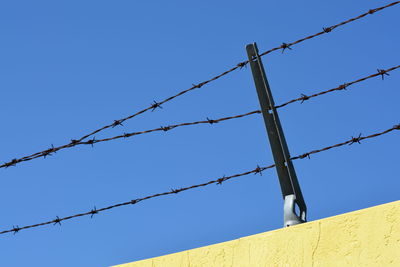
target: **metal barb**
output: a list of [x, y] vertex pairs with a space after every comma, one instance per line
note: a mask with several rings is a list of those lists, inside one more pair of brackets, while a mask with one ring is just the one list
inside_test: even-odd
[[87, 141], [86, 144], [90, 144], [93, 148], [94, 146], [93, 145], [95, 144], [97, 140], [96, 140], [94, 136], [92, 139]]
[[225, 175], [222, 175], [224, 176], [216, 180], [217, 182], [216, 183], [217, 185], [221, 185], [225, 180], [226, 182], [226, 178], [227, 179]]
[[247, 67], [247, 64], [250, 62], [248, 61], [243, 61], [245, 62], [241, 62], [236, 65], [241, 69], [244, 67]]
[[360, 142], [362, 139], [362, 134], [360, 133], [358, 137], [351, 137], [351, 139], [349, 145], [351, 145], [355, 143], [361, 144]]
[[209, 124], [213, 124], [219, 122], [211, 119], [209, 119], [208, 117], [206, 118]]
[[153, 99], [154, 104], [151, 105], [152, 111], [153, 111], [158, 108], [162, 109], [162, 108], [161, 104], [157, 102], [154, 100]]
[[341, 85], [337, 88], [340, 90], [347, 90], [348, 83], [345, 83]]
[[383, 69], [377, 69], [377, 71], [379, 74], [379, 76], [380, 74], [383, 81], [384, 79], [384, 75], [388, 76], [391, 74], [387, 73], [387, 71]]
[[12, 159], [9, 163], [5, 163], [9, 165], [7, 167], [11, 166], [15, 166], [19, 161], [20, 160], [13, 158], [15, 159]]
[[326, 33], [328, 33], [332, 31], [332, 27], [323, 27], [323, 31]]
[[42, 152], [44, 158], [46, 158], [46, 156], [50, 156], [53, 154], [51, 153], [56, 153], [57, 150], [56, 149], [53, 144], [51, 144], [51, 148], [48, 149]]
[[178, 193], [183, 189], [171, 189], [171, 193], [177, 194]]
[[163, 127], [165, 126], [160, 126], [161, 129], [166, 132], [167, 130], [168, 132], [171, 128], [171, 126], [167, 126]]
[[92, 217], [96, 214], [98, 214], [98, 209], [97, 211], [96, 206], [94, 206], [94, 207], [89, 213], [91, 214], [91, 218], [94, 218]]
[[310, 159], [310, 153], [305, 153], [301, 155], [298, 157], [301, 159], [308, 157], [306, 158]]
[[260, 174], [260, 176], [262, 176], [262, 172], [263, 170], [258, 164], [255, 170], [254, 169], [255, 174]]
[[198, 85], [192, 84], [194, 88], [200, 88], [207, 83], [204, 82], [200, 82], [202, 83], [196, 84]]
[[114, 124], [113, 122], [112, 127], [113, 128], [119, 125], [122, 126], [124, 125], [122, 124], [121, 120], [114, 120]]
[[61, 219], [57, 216], [56, 215], [56, 219], [53, 220], [54, 224], [53, 225], [59, 224], [61, 227]]
[[301, 94], [302, 97], [300, 98], [302, 99], [301, 104], [305, 101], [310, 99], [310, 97], [304, 94]]
[[282, 53], [284, 53], [285, 49], [287, 49], [292, 50], [291, 45], [292, 44], [282, 43], [281, 47], [282, 49]]
[[20, 231], [22, 229], [18, 227], [18, 224], [17, 226], [13, 226], [12, 232], [13, 230], [14, 234], [14, 235]]
[[74, 145], [73, 146], [79, 143], [79, 141], [75, 139], [71, 139], [70, 145]]

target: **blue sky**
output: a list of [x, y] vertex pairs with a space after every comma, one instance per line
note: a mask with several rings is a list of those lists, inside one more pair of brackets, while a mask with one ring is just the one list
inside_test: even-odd
[[[253, 1], [246, 3], [242, 1], [22, 1], [0, 3], [0, 109], [2, 121], [0, 160], [3, 162], [61, 144], [146, 107], [154, 100], [160, 100], [216, 75], [246, 59], [245, 45], [256, 41], [261, 51], [295, 40], [389, 2], [367, 1]], [[261, 115], [216, 124], [188, 127], [89, 146], [81, 146], [59, 152], [51, 157], [38, 159], [0, 170], [2, 182], [0, 197], [1, 231], [16, 225], [23, 226], [70, 215], [148, 195], [198, 183], [252, 169], [257, 165], [268, 165], [273, 162]], [[226, 183], [151, 200], [88, 217], [63, 222], [61, 226], [47, 226], [0, 236], [0, 266], [109, 266], [225, 241], [282, 227], [282, 200], [275, 170], [270, 170], [259, 176], [250, 175]], [[399, 64], [397, 22], [400, 7], [395, 6], [296, 46], [282, 54], [279, 50], [263, 58], [270, 84], [277, 104], [305, 94], [312, 94]], [[294, 162], [308, 209], [309, 221], [397, 200], [400, 183], [398, 177], [399, 131], [387, 135], [315, 155], [309, 159]], [[278, 110], [291, 154], [296, 155], [346, 140], [352, 136], [377, 132], [399, 123], [399, 71], [394, 71], [383, 81], [378, 77], [353, 86], [348, 90], [319, 97], [302, 104], [296, 103]], [[170, 102], [155, 110], [95, 136], [100, 138], [177, 123], [239, 114], [260, 108], [249, 68], [244, 68]]]

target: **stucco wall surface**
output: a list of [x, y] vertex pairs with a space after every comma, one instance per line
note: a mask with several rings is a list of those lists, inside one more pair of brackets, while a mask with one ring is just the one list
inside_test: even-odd
[[217, 244], [141, 261], [121, 265], [117, 267], [235, 267], [244, 266], [293, 267], [301, 266], [314, 267], [377, 266], [383, 267], [392, 266], [400, 267], [400, 200], [391, 203], [319, 220], [291, 227], [276, 230]]

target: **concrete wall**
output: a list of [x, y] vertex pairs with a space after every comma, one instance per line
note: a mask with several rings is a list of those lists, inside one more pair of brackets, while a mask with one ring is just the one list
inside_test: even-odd
[[292, 267], [299, 266], [314, 267], [347, 266], [380, 266], [384, 267], [391, 266], [400, 267], [400, 201], [395, 202], [336, 216], [291, 227], [263, 233], [231, 241], [159, 257], [121, 265], [117, 267], [198, 267], [213, 266], [217, 267], [260, 266], [288, 266]]

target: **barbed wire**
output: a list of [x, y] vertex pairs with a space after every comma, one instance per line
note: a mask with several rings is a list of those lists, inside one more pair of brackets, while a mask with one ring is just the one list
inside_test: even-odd
[[[203, 86], [220, 78], [238, 69], [241, 69], [250, 62], [246, 60], [235, 64], [237, 65], [210, 79], [204, 81], [197, 84], [192, 84], [192, 87], [184, 90], [159, 102], [154, 100], [152, 104], [146, 108], [139, 111], [127, 117], [116, 120], [112, 123], [104, 126], [76, 140], [79, 142], [104, 130], [110, 128], [120, 125], [125, 121], [133, 118], [137, 116], [150, 110], [154, 111], [158, 108], [162, 108], [162, 105], [174, 99], [195, 89], [199, 89]], [[347, 20], [331, 26], [327, 27], [323, 27], [323, 31], [317, 33], [300, 39], [295, 41], [291, 43], [282, 43], [282, 45], [276, 47], [264, 52], [260, 55], [261, 57], [266, 55], [274, 51], [282, 49], [282, 54], [285, 49], [292, 49], [291, 46], [295, 45], [302, 42], [330, 32], [334, 29], [372, 14], [398, 4], [400, 3], [400, 1], [396, 1], [389, 4], [373, 9], [368, 10], [368, 12], [362, 14]]]
[[327, 90], [323, 91], [310, 95], [306, 95], [302, 94], [302, 96], [298, 98], [294, 99], [291, 100], [279, 105], [275, 106], [275, 108], [280, 108], [295, 102], [301, 101], [301, 103], [312, 98], [326, 94], [336, 91], [347, 90], [348, 87], [352, 85], [369, 79], [374, 77], [381, 76], [383, 81], [384, 80], [384, 76], [389, 76], [389, 72], [390, 72], [399, 68], [400, 68], [400, 65], [399, 65], [386, 69], [377, 69], [377, 72], [368, 76], [366, 76], [350, 82], [341, 84], [337, 87]]
[[313, 38], [330, 32], [336, 28], [357, 20], [362, 18], [368, 15], [374, 14], [374, 13], [395, 5], [399, 4], [400, 2], [400, 1], [396, 1], [388, 4], [384, 6], [373, 9], [371, 9], [367, 12], [353, 18], [328, 27], [323, 27], [322, 31], [312, 35], [303, 38], [298, 40], [291, 43], [287, 43], [283, 42], [281, 46], [273, 48], [262, 53], [258, 56], [263, 56], [277, 50], [282, 50], [282, 53], [287, 49], [291, 50], [291, 47], [302, 42]]
[[[226, 181], [243, 176], [245, 176], [253, 173], [262, 175], [262, 171], [273, 168], [275, 164], [272, 165], [261, 167], [257, 165], [255, 169], [229, 176], [223, 176], [217, 179], [211, 180], [207, 182], [186, 187], [172, 189], [168, 191], [151, 195], [141, 198], [139, 198], [98, 209], [95, 207], [89, 211], [61, 218], [57, 216], [52, 220], [22, 227], [14, 226], [11, 229], [0, 231], [0, 234], [13, 233], [15, 234], [22, 230], [53, 224], [54, 225], [58, 224], [61, 225], [61, 222], [72, 219], [84, 216], [93, 216], [101, 212], [119, 207], [136, 204], [145, 200], [146, 200], [163, 196], [175, 194], [185, 191], [214, 184], [221, 184]], [[346, 145], [351, 145], [355, 143], [361, 143], [362, 140], [373, 138], [389, 133], [395, 130], [400, 130], [400, 123], [386, 130], [366, 136], [360, 134], [356, 137], [351, 137], [349, 140], [322, 148], [321, 149], [313, 150], [291, 158], [293, 160], [308, 158], [312, 155], [318, 153]]]
[[[162, 105], [192, 90], [197, 89], [230, 73], [237, 69], [241, 69], [250, 62], [247, 60], [237, 64], [237, 65], [226, 71], [210, 79], [197, 84], [193, 84], [191, 87], [165, 99], [159, 102], [155, 101], [149, 106], [129, 116], [116, 120], [112, 123], [104, 126], [85, 135], [77, 139], [73, 139], [67, 144], [57, 147], [52, 146], [51, 148], [38, 152], [32, 154], [18, 159], [14, 159], [1, 165], [0, 168], [6, 168], [4, 167], [14, 166], [19, 163], [42, 157], [48, 156], [62, 149], [70, 148], [82, 143], [82, 141], [106, 129], [118, 126], [122, 126], [124, 122], [150, 110], [153, 111], [158, 108], [162, 108]], [[323, 31], [313, 34], [290, 43], [284, 43], [280, 46], [275, 47], [260, 54], [260, 56], [264, 56], [274, 51], [279, 50], [291, 49], [292, 46], [302, 42], [330, 32], [336, 28], [369, 15], [400, 3], [400, 1], [396, 1], [384, 6], [369, 10], [369, 11], [360, 15], [350, 19], [328, 27], [323, 27]], [[83, 143], [86, 144], [93, 144], [96, 140], [93, 139]]]
[[[249, 116], [255, 114], [260, 114], [261, 110], [255, 110], [242, 114], [214, 119], [208, 119], [199, 121], [182, 123], [173, 125], [161, 126], [157, 128], [141, 131], [133, 132], [102, 139], [93, 139], [86, 141], [80, 141], [74, 140], [74, 146], [81, 145], [93, 145], [97, 143], [105, 142], [118, 139], [122, 139], [144, 134], [160, 131], [166, 132], [179, 127], [196, 125], [203, 124], [208, 124], [212, 125], [220, 122]], [[336, 91], [346, 90], [349, 86], [369, 79], [374, 77], [381, 76], [383, 80], [385, 75], [387, 76], [392, 71], [400, 68], [400, 65], [399, 65], [386, 69], [377, 69], [376, 73], [369, 75], [347, 83], [342, 84], [337, 87], [310, 95], [302, 95], [301, 97], [293, 99], [282, 104], [275, 106], [275, 108], [280, 108], [293, 103], [301, 101], [302, 103], [307, 100], [322, 95]], [[40, 152], [37, 152], [31, 155], [23, 157], [18, 159], [14, 159], [1, 165], [0, 168], [15, 166], [18, 162], [28, 161], [36, 158], [49, 156], [63, 149], [72, 147], [68, 144], [56, 147], [52, 146], [49, 148]]]

